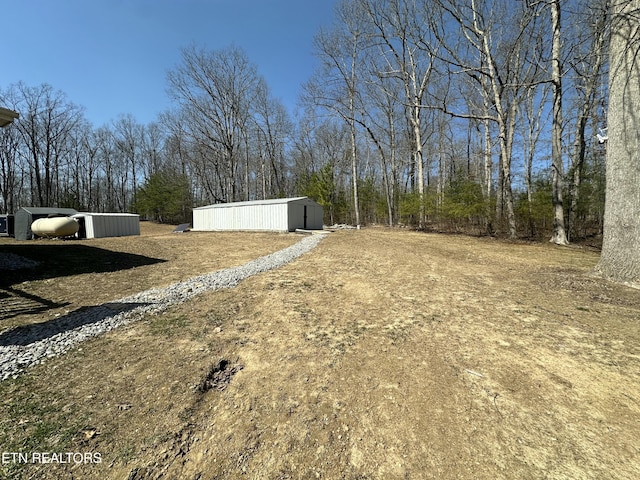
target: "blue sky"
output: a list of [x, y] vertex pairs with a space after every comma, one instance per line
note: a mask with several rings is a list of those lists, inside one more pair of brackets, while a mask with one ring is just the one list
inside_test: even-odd
[[260, 73], [264, 76], [272, 91], [293, 112], [301, 86], [312, 74], [317, 63], [312, 53], [312, 41], [320, 26], [329, 26], [333, 19], [334, 0], [4, 0], [0, 0], [0, 15], [4, 37], [0, 51], [0, 89], [22, 80], [28, 87], [47, 83], [66, 94], [71, 101], [85, 108], [85, 117], [97, 127], [116, 119], [119, 114], [132, 114], [139, 123], [149, 123], [170, 106], [167, 94], [166, 72], [180, 63], [180, 48], [193, 44], [214, 50], [234, 45], [243, 48]]

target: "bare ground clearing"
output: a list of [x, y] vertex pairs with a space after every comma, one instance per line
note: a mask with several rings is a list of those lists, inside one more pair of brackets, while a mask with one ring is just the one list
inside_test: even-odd
[[[0, 385], [0, 442], [4, 451], [100, 452], [101, 464], [0, 465], [13, 478], [211, 479], [216, 478], [439, 478], [640, 479], [640, 292], [589, 276], [598, 254], [579, 249], [377, 229], [331, 233], [316, 249], [278, 270], [252, 277], [233, 289], [208, 293], [188, 303], [103, 336]], [[136, 245], [115, 238], [111, 248], [168, 261], [129, 269], [34, 281], [16, 286], [76, 309], [84, 301], [99, 302], [110, 296], [95, 285], [97, 277], [120, 295], [238, 263], [291, 244], [297, 237], [287, 235], [215, 234], [177, 236], [184, 248], [159, 233]], [[248, 250], [231, 259], [224, 255], [237, 242]], [[17, 314], [11, 322], [44, 321]], [[62, 291], [59, 282], [74, 284]]]
[[[17, 241], [8, 238], [0, 239], [0, 251], [17, 254], [40, 262], [40, 268], [30, 270], [0, 271], [0, 297], [5, 305], [0, 305], [0, 330], [17, 324], [45, 321], [81, 307], [97, 305], [155, 287], [163, 287], [190, 277], [242, 264], [295, 243], [299, 238], [294, 235], [259, 233], [221, 232], [217, 233], [195, 232], [173, 234], [171, 226], [142, 222], [140, 236], [67, 241], [42, 239], [33, 241]], [[33, 311], [43, 315], [34, 319]]]

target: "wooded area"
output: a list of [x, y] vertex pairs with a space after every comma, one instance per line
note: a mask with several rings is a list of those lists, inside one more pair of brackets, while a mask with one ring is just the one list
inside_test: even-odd
[[317, 32], [314, 47], [320, 68], [302, 89], [299, 110], [294, 117], [270, 92], [268, 84], [242, 49], [235, 47], [212, 51], [193, 46], [183, 48], [182, 63], [167, 74], [167, 87], [175, 106], [150, 124], [141, 124], [127, 112], [107, 125], [93, 126], [83, 117], [83, 108], [50, 85], [29, 86], [18, 82], [0, 91], [0, 104], [21, 113], [12, 126], [0, 132], [0, 212], [11, 212], [24, 205], [70, 207], [83, 211], [135, 212], [163, 222], [189, 221], [191, 208], [215, 202], [307, 195], [325, 206], [326, 223], [410, 225], [421, 228], [552, 240], [559, 243], [601, 235], [603, 229], [606, 143], [599, 143], [597, 134], [605, 135], [608, 92], [609, 11], [613, 0], [344, 0], [337, 7], [333, 24]]

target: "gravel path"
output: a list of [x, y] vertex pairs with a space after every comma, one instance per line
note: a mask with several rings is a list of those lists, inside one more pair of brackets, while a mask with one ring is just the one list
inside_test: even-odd
[[195, 296], [207, 291], [234, 287], [242, 280], [254, 275], [277, 268], [291, 261], [312, 249], [324, 238], [324, 234], [316, 234], [304, 238], [295, 244], [272, 254], [261, 257], [242, 265], [191, 278], [164, 288], [152, 289], [105, 304], [75, 311], [69, 314], [47, 322], [17, 327], [0, 333], [0, 382], [10, 378], [16, 378], [19, 373], [29, 366], [41, 363], [47, 358], [62, 354], [83, 341], [135, 321], [148, 314], [158, 314], [171, 306], [185, 302]]

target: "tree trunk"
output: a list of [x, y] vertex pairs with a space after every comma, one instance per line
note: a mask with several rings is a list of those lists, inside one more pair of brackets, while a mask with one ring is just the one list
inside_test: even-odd
[[[488, 118], [483, 120], [484, 140], [484, 146], [483, 150], [484, 160], [484, 191], [486, 206], [486, 234], [493, 235], [493, 215], [491, 205], [492, 181], [492, 166], [493, 162], [492, 157], [492, 144], [489, 120]], [[485, 110], [488, 111], [488, 104], [486, 96], [484, 99]]]
[[589, 46], [585, 69], [576, 68], [575, 70], [578, 75], [578, 80], [582, 86], [581, 90], [578, 118], [576, 123], [569, 181], [569, 196], [567, 234], [571, 242], [572, 235], [577, 234], [577, 211], [580, 200], [580, 187], [583, 181], [587, 142], [586, 141], [586, 131], [589, 118], [593, 117], [597, 99], [597, 93], [603, 82], [601, 73], [604, 67], [607, 38], [608, 11], [611, 0], [600, 0], [598, 8], [594, 11], [589, 31], [591, 40]]
[[570, 200], [569, 205], [567, 230], [569, 238], [572, 239], [576, 228], [576, 213], [578, 208], [580, 189], [584, 168], [584, 164], [586, 148], [585, 133], [588, 118], [587, 117], [591, 110], [588, 99], [583, 105], [576, 126], [575, 137], [572, 156], [572, 163], [569, 180], [570, 182], [569, 192]]
[[500, 161], [501, 183], [501, 196], [498, 197], [497, 215], [499, 220], [502, 215], [502, 201], [504, 201], [507, 213], [507, 221], [510, 238], [517, 238], [517, 233], [512, 189], [511, 170], [511, 151], [509, 147], [510, 140], [508, 122], [506, 111], [503, 107], [500, 82], [498, 73], [493, 58], [488, 36], [482, 30], [477, 22], [475, 2], [472, 2], [474, 14], [474, 28], [477, 33], [481, 35], [482, 43], [482, 50], [487, 59], [488, 76], [493, 97], [494, 107], [497, 112], [497, 120], [499, 131]]
[[417, 167], [417, 178], [419, 201], [419, 229], [423, 229], [425, 226], [425, 202], [424, 193], [425, 189], [424, 182], [423, 159], [421, 128], [421, 121], [420, 112], [421, 108], [419, 105], [418, 99], [416, 99], [415, 103], [412, 107], [412, 121], [414, 137], [416, 143], [414, 153], [415, 163]]
[[595, 269], [604, 277], [640, 288], [640, 91], [640, 59], [638, 55], [640, 44], [640, 22], [637, 17], [640, 6], [640, 0], [630, 0], [629, 2], [619, 3], [613, 7], [611, 24], [610, 67], [609, 81], [608, 140], [606, 166], [606, 192], [603, 245], [600, 261]]
[[562, 104], [561, 61], [560, 57], [561, 49], [560, 26], [560, 0], [553, 0], [551, 4], [551, 10], [553, 37], [552, 44], [552, 70], [553, 104], [552, 141], [552, 199], [554, 218], [553, 233], [550, 242], [562, 245], [568, 244], [565, 228], [563, 200], [562, 188], [563, 189], [564, 172], [562, 156]]
[[358, 180], [357, 161], [356, 138], [355, 124], [353, 117], [349, 120], [350, 124], [351, 150], [351, 169], [352, 181], [353, 195], [355, 219], [356, 227], [359, 228], [361, 223], [360, 218], [360, 211], [358, 191]]

